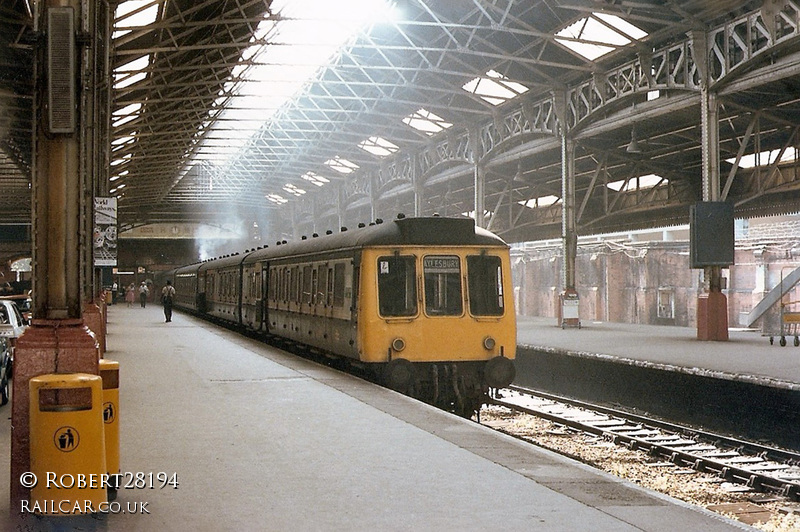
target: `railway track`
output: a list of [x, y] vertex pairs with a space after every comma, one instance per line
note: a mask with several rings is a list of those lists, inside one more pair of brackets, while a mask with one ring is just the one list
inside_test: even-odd
[[516, 411], [530, 414], [579, 431], [595, 435], [617, 444], [667, 460], [676, 465], [704, 472], [712, 472], [729, 482], [742, 484], [756, 491], [779, 495], [794, 501], [800, 500], [800, 455], [784, 450], [663, 422], [629, 413], [570, 400], [517, 387], [502, 390], [490, 403]]

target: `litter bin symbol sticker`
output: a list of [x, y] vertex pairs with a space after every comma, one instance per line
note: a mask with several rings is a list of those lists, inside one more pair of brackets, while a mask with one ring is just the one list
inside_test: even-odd
[[63, 452], [70, 452], [77, 448], [80, 440], [78, 431], [74, 428], [69, 426], [64, 426], [57, 430], [54, 435], [54, 442], [57, 449]]
[[114, 422], [116, 415], [114, 404], [111, 402], [105, 402], [103, 406], [103, 418], [105, 424], [110, 424]]

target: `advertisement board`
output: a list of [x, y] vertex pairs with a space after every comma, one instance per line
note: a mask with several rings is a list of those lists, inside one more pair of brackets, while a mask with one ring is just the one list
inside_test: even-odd
[[94, 266], [117, 266], [117, 198], [113, 197], [95, 197], [94, 202], [93, 258], [94, 257]]

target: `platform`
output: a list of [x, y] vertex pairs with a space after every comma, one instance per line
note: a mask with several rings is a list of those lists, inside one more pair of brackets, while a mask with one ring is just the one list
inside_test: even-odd
[[[149, 531], [292, 530], [502, 530], [596, 531], [748, 530], [746, 526], [649, 491], [576, 462], [360, 380], [281, 352], [264, 344], [179, 313], [166, 324], [158, 306], [139, 307], [110, 306], [107, 358], [120, 362], [121, 459], [123, 471], [178, 474], [179, 488], [121, 490], [117, 500], [123, 504], [146, 502], [147, 515], [111, 515], [102, 520], [83, 519], [73, 527], [59, 529]], [[8, 468], [0, 468], [0, 513], [8, 513]], [[9, 420], [0, 427], [3, 451], [8, 457]], [[41, 526], [43, 522], [30, 518], [25, 526]]]
[[800, 347], [794, 347], [791, 342], [785, 347], [780, 347], [777, 341], [772, 346], [768, 338], [755, 331], [730, 329], [728, 341], [699, 341], [695, 328], [583, 321], [580, 329], [574, 328], [561, 329], [554, 318], [518, 317], [518, 345], [597, 355], [608, 355], [617, 358], [645, 362], [649, 364], [683, 368], [687, 371], [710, 374], [714, 373], [730, 378], [770, 384], [800, 390]]
[[581, 328], [559, 328], [554, 318], [519, 317], [518, 322], [517, 383], [582, 400], [598, 401], [634, 409], [681, 423], [692, 423], [710, 430], [800, 450], [800, 434], [796, 429], [800, 421], [800, 347], [794, 347], [791, 342], [784, 347], [755, 331], [729, 330], [729, 341], [700, 341], [694, 328], [598, 322], [583, 322]]

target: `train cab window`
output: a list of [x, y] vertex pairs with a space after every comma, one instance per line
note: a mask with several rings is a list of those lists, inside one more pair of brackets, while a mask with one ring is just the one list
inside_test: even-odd
[[499, 257], [486, 255], [467, 256], [467, 268], [470, 314], [477, 316], [499, 316], [503, 314], [504, 310], [503, 291], [501, 269], [501, 261]]
[[425, 303], [426, 313], [430, 315], [460, 315], [463, 311], [463, 301], [461, 284], [460, 261], [459, 256], [426, 256], [423, 260], [423, 268], [425, 292]]
[[416, 275], [415, 256], [401, 256], [384, 256], [378, 258], [378, 287], [379, 313], [383, 316], [411, 316], [417, 314]]

